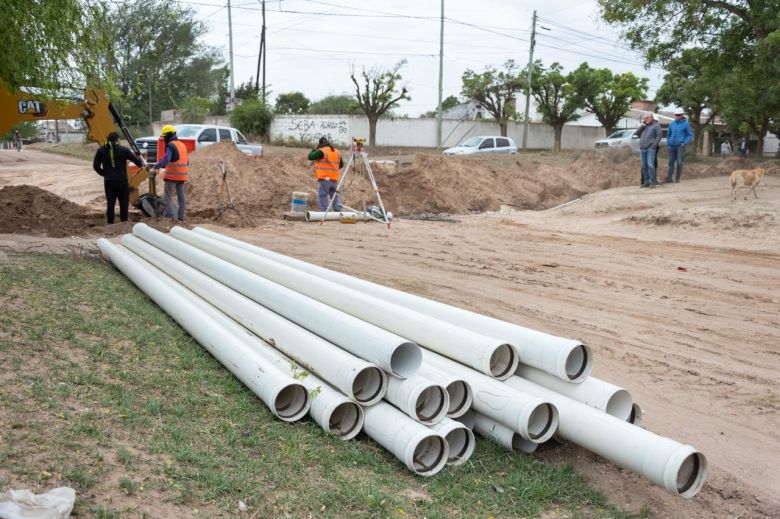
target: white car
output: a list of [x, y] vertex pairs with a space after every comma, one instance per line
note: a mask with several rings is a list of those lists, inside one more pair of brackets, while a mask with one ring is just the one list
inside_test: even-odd
[[[261, 144], [250, 144], [238, 129], [226, 127], [209, 125], [187, 124], [176, 125], [177, 133], [177, 137], [182, 138], [191, 138], [196, 139], [196, 149], [223, 141], [229, 140], [234, 142], [239, 150], [246, 155], [255, 156], [259, 156], [263, 154], [263, 149]], [[157, 156], [157, 148], [158, 136], [136, 138], [136, 143], [142, 153], [146, 153], [153, 161]]]
[[468, 139], [457, 146], [442, 151], [444, 155], [465, 155], [481, 153], [504, 153], [517, 154], [517, 146], [511, 138], [499, 136], [476, 136]]
[[639, 137], [633, 137], [633, 136], [637, 128], [630, 129], [616, 130], [606, 138], [595, 141], [595, 148], [598, 150], [603, 150], [609, 148], [614, 148], [627, 147], [634, 151], [638, 151]]

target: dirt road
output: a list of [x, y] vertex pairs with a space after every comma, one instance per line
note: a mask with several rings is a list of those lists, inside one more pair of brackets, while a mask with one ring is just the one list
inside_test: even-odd
[[[468, 216], [454, 216], [443, 222], [397, 219], [389, 232], [381, 224], [322, 225], [266, 219], [253, 229], [212, 228], [293, 256], [407, 291], [559, 335], [585, 340], [595, 351], [594, 375], [627, 388], [645, 411], [644, 427], [696, 447], [708, 457], [711, 475], [705, 489], [692, 500], [675, 498], [641, 478], [570, 445], [539, 449], [539, 457], [572, 463], [617, 505], [637, 511], [648, 504], [658, 517], [780, 517], [780, 269], [780, 177], [768, 175], [754, 200], [730, 202], [727, 176], [689, 180], [653, 190], [625, 187], [596, 192], [566, 206], [543, 212], [507, 210]], [[21, 171], [0, 158], [0, 186], [19, 181]], [[30, 237], [1, 234], [0, 242], [8, 248], [29, 246]], [[49, 164], [21, 163], [25, 171], [39, 171], [26, 178], [45, 179]], [[80, 179], [81, 187], [102, 185], [87, 171]], [[75, 243], [88, 244], [94, 239], [74, 238]], [[78, 197], [99, 196], [99, 190]], [[60, 193], [67, 195], [67, 188], [56, 186]]]

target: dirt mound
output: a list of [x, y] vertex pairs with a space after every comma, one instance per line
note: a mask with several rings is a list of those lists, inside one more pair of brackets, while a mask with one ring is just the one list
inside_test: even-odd
[[626, 217], [624, 220], [632, 223], [659, 226], [680, 226], [684, 228], [696, 228], [708, 231], [724, 231], [733, 230], [748, 231], [752, 230], [764, 234], [767, 230], [775, 228], [779, 219], [772, 213], [756, 209], [738, 208], [729, 207], [721, 209], [705, 208], [695, 208], [673, 209], [656, 208]]

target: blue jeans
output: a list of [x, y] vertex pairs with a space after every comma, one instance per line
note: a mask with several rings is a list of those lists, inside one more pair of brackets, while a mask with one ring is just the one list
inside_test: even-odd
[[333, 199], [332, 211], [341, 211], [342, 208], [339, 195], [336, 192], [337, 182], [330, 180], [318, 180], [318, 203], [321, 211], [326, 211], [329, 204], [330, 199]]
[[169, 218], [173, 217], [173, 199], [176, 195], [178, 208], [177, 218], [180, 220], [184, 220], [186, 211], [185, 190], [185, 182], [179, 181], [174, 181], [164, 180], [164, 194], [165, 208], [164, 215]]
[[683, 162], [685, 147], [684, 145], [680, 145], [676, 146], [669, 146], [668, 149], [669, 158], [668, 165], [668, 174], [667, 179], [671, 181], [673, 177], [675, 162], [677, 166], [676, 175], [679, 179], [682, 175], [683, 167]]
[[642, 178], [643, 184], [652, 184], [657, 183], [656, 177], [655, 164], [656, 149], [652, 147], [647, 149], [640, 149], [640, 153], [642, 172]]

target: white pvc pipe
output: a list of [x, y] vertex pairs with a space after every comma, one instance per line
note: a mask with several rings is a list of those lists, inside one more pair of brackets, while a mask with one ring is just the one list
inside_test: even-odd
[[181, 261], [133, 235], [125, 235], [122, 242], [125, 246], [154, 265], [209, 302], [233, 319], [331, 383], [352, 399], [364, 405], [371, 405], [381, 400], [387, 390], [387, 375], [374, 365], [343, 350], [256, 303]]
[[425, 476], [432, 476], [439, 472], [447, 463], [449, 451], [448, 445], [444, 437], [440, 434], [415, 421], [391, 405], [385, 402], [381, 402], [375, 405], [364, 409], [365, 417], [364, 431], [374, 440], [403, 462], [407, 468], [417, 474]]
[[548, 399], [560, 409], [560, 419], [558, 433], [560, 437], [591, 451], [623, 467], [638, 473], [670, 492], [685, 497], [693, 497], [702, 487], [707, 477], [707, 461], [703, 454], [692, 447], [658, 435], [592, 408], [516, 376], [504, 382], [510, 387]]
[[524, 438], [535, 443], [543, 443], [555, 434], [558, 422], [558, 412], [555, 406], [551, 404], [549, 399], [543, 399], [521, 391], [516, 390], [492, 378], [428, 350], [423, 350], [424, 362], [467, 381], [471, 386], [474, 392], [472, 407], [475, 411], [490, 417], [517, 432]]
[[516, 374], [523, 378], [607, 413], [620, 419], [628, 420], [632, 412], [633, 399], [627, 390], [591, 376], [580, 383], [574, 384], [529, 366], [519, 365]]
[[171, 235], [216, 256], [365, 321], [413, 340], [417, 343], [502, 380], [512, 374], [518, 365], [515, 349], [503, 340], [474, 332], [410, 309], [404, 305], [394, 304], [283, 264], [279, 262], [261, 257], [246, 250], [180, 227], [173, 227]]
[[297, 421], [308, 412], [310, 404], [309, 395], [304, 386], [280, 371], [256, 351], [244, 333], [238, 330], [239, 325], [229, 328], [221, 326], [204, 311], [206, 303], [196, 296], [186, 298], [175, 288], [176, 282], [133, 254], [104, 239], [98, 239], [97, 244], [103, 255], [145, 293], [246, 386], [254, 392], [279, 419], [289, 422]]
[[410, 376], [416, 372], [421, 362], [420, 348], [411, 341], [354, 317], [241, 268], [208, 253], [139, 223], [133, 227], [133, 233], [140, 238], [273, 311], [361, 358], [376, 364], [385, 370], [400, 377]]
[[[580, 341], [559, 337], [411, 294], [337, 272], [246, 243], [206, 229], [198, 227], [195, 232], [251, 252], [256, 255], [285, 264], [318, 277], [418, 312], [472, 331], [481, 334], [506, 340], [516, 348], [520, 363], [528, 365], [575, 383], [587, 378], [592, 370], [593, 356], [589, 347]], [[430, 348], [424, 341], [418, 340], [420, 344]]]
[[465, 425], [457, 421], [447, 418], [446, 418], [435, 424], [429, 425], [429, 428], [444, 436], [449, 448], [448, 464], [456, 466], [465, 463], [470, 458], [474, 451], [475, 447], [475, 440], [473, 432]]
[[324, 212], [312, 211], [307, 211], [305, 215], [305, 219], [310, 222], [317, 221], [322, 221], [324, 215], [325, 216], [324, 221], [335, 221], [339, 220], [343, 217], [350, 218], [357, 218], [357, 212], [328, 212], [326, 216]]
[[506, 449], [531, 454], [536, 451], [539, 444], [527, 440], [511, 429], [482, 414], [475, 413], [475, 417], [474, 430], [483, 437], [496, 443]]
[[432, 425], [444, 419], [449, 406], [449, 395], [444, 387], [418, 375], [414, 375], [405, 379], [401, 379], [391, 376], [388, 380], [388, 388], [385, 399], [407, 415], [425, 425]]
[[454, 419], [468, 428], [468, 429], [473, 430], [475, 425], [476, 416], [476, 412], [471, 408], [462, 415], [455, 418]]
[[470, 409], [473, 399], [473, 393], [470, 385], [464, 380], [437, 369], [423, 362], [417, 374], [446, 388], [449, 398], [449, 407], [447, 411], [447, 417], [452, 418], [456, 418], [464, 414]]
[[274, 348], [263, 341], [263, 348], [262, 353], [273, 362], [278, 369], [289, 374], [307, 388], [311, 399], [310, 415], [323, 430], [344, 440], [348, 440], [357, 436], [362, 429], [364, 421], [363, 408], [327, 383], [306, 370]]

